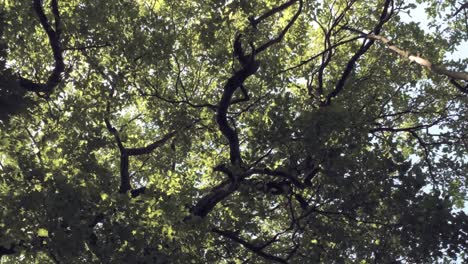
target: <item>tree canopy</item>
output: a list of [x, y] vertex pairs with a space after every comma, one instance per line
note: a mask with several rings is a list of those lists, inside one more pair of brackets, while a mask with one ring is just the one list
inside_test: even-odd
[[[235, 0], [185, 1], [163, 0], [126, 0], [104, 1], [82, 0], [3, 0], [0, 5], [0, 258], [8, 263], [425, 263], [468, 260], [468, 217], [466, 213], [468, 163], [468, 85], [467, 58], [454, 58], [449, 55], [468, 40], [468, 3], [452, 0], [418, 0], [414, 3], [401, 0], [358, 1], [354, 0]], [[419, 4], [424, 5], [430, 30], [422, 29], [416, 20], [402, 19]]]

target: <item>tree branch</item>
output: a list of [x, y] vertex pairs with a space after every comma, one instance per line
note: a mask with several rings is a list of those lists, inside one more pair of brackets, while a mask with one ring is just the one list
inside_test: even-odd
[[138, 148], [130, 148], [126, 149], [129, 156], [135, 156], [147, 154], [151, 153], [153, 150], [163, 145], [177, 134], [177, 131], [173, 131], [163, 136], [161, 139], [154, 142], [144, 147]]
[[451, 79], [450, 78], [450, 83], [454, 85], [457, 89], [463, 93], [468, 94], [468, 83], [464, 86], [463, 86], [456, 81], [457, 80]]
[[[117, 130], [111, 124], [108, 118], [105, 118], [106, 127], [111, 134], [113, 134], [119, 148], [120, 154], [120, 182], [119, 193], [125, 193], [133, 189], [130, 182], [129, 165], [129, 156], [136, 156], [148, 154], [157, 148], [162, 146], [168, 141], [176, 135], [179, 131], [173, 131], [165, 135], [160, 139], [144, 147], [138, 148], [128, 148], [124, 147], [121, 140]], [[145, 190], [140, 188], [141, 192], [137, 191], [138, 189], [132, 191], [132, 197], [135, 197], [141, 194]], [[185, 127], [190, 128], [194, 123], [193, 123]]]
[[287, 179], [293, 184], [297, 187], [301, 189], [305, 188], [304, 184], [298, 179], [294, 176], [284, 171], [278, 170], [273, 170], [266, 168], [264, 169], [253, 169], [250, 171], [252, 175], [253, 174], [260, 174]]
[[[331, 40], [332, 34], [336, 27], [341, 23], [344, 18], [346, 13], [350, 10], [355, 1], [353, 0], [348, 3], [344, 9], [339, 15], [334, 18], [332, 23], [328, 30], [317, 20], [315, 20], [320, 27], [324, 33], [324, 46], [325, 50], [328, 50], [327, 48], [332, 46]], [[318, 98], [322, 98], [323, 94], [323, 77], [325, 69], [331, 61], [333, 54], [333, 49], [328, 49], [330, 51], [322, 53], [321, 65], [318, 70], [318, 74], [317, 78], [318, 80], [318, 84], [316, 88], [315, 95]], [[340, 30], [342, 29], [338, 29], [338, 31]]]
[[263, 246], [255, 245], [241, 238], [234, 232], [230, 231], [220, 230], [216, 228], [212, 228], [212, 232], [216, 233], [226, 238], [228, 238], [240, 244], [249, 250], [258, 255], [269, 261], [275, 262], [278, 263], [287, 263], [287, 261], [281, 258], [267, 253], [262, 250], [265, 246]]
[[[227, 114], [229, 106], [238, 101], [232, 101], [232, 97], [237, 88], [242, 87], [244, 81], [250, 76], [256, 73], [260, 65], [255, 60], [255, 55], [265, 50], [274, 44], [280, 42], [286, 33], [296, 20], [301, 12], [303, 4], [302, 0], [299, 0], [299, 9], [288, 24], [277, 37], [265, 43], [260, 48], [256, 49], [250, 43], [252, 50], [250, 55], [246, 55], [243, 50], [241, 40], [241, 35], [237, 36], [234, 42], [234, 54], [241, 64], [242, 68], [234, 73], [234, 75], [229, 79], [224, 87], [224, 91], [221, 99], [218, 105], [216, 119], [220, 130], [229, 142], [230, 154], [230, 160], [233, 165], [240, 165], [242, 161], [239, 144], [239, 140], [236, 130], [229, 125], [227, 118]], [[283, 10], [298, 0], [292, 0], [288, 3], [270, 11], [256, 19], [257, 23], [277, 12]], [[245, 98], [248, 98], [246, 91], [243, 91]]]
[[1, 246], [0, 247], [0, 258], [5, 255], [12, 255], [18, 253], [15, 248], [16, 248], [16, 245], [12, 244], [11, 244], [9, 248], [8, 248]]
[[202, 218], [206, 217], [211, 210], [221, 201], [237, 190], [239, 183], [230, 181], [225, 181], [221, 183], [212, 189], [209, 193], [199, 200], [195, 206], [190, 210], [193, 215], [198, 216]]
[[257, 25], [258, 24], [269, 17], [273, 15], [286, 9], [298, 1], [296, 0], [291, 0], [277, 7], [273, 8], [269, 11], [265, 13], [259, 17], [255, 19], [251, 19], [251, 20], [252, 25], [255, 29]]
[[34, 92], [39, 92], [44, 93], [48, 96], [52, 93], [54, 88], [61, 82], [61, 75], [65, 69], [61, 47], [60, 39], [61, 31], [61, 22], [58, 7], [58, 0], [51, 0], [51, 9], [54, 16], [55, 24], [55, 30], [52, 28], [48, 19], [44, 12], [42, 4], [43, 0], [34, 0], [33, 4], [33, 8], [37, 16], [42, 27], [47, 34], [52, 51], [55, 63], [54, 68], [48, 78], [46, 83], [37, 83], [31, 80], [19, 76], [19, 85], [26, 90]]
[[[299, 0], [300, 6], [298, 11], [293, 18], [283, 30], [278, 37], [267, 42], [256, 50], [252, 43], [250, 45], [252, 50], [250, 55], [246, 55], [243, 50], [241, 40], [241, 35], [237, 36], [233, 44], [234, 50], [234, 54], [240, 62], [242, 68], [234, 73], [228, 80], [224, 87], [222, 96], [217, 108], [216, 119], [219, 128], [224, 137], [228, 140], [230, 152], [230, 161], [232, 165], [239, 167], [243, 164], [240, 149], [240, 145], [238, 135], [234, 128], [229, 125], [227, 115], [229, 106], [233, 103], [232, 99], [233, 95], [237, 88], [241, 88], [245, 98], [249, 98], [247, 92], [243, 86], [244, 81], [249, 77], [257, 72], [259, 64], [255, 59], [256, 54], [266, 49], [275, 43], [281, 41], [285, 34], [295, 21], [299, 15], [302, 9], [302, 0]], [[224, 182], [212, 189], [210, 193], [204, 196], [191, 210], [192, 214], [202, 217], [205, 217], [214, 207], [218, 203], [227, 197], [238, 189], [240, 182], [246, 176], [232, 173], [232, 178], [228, 182]]]
[[410, 52], [402, 49], [393, 44], [392, 44], [390, 40], [383, 36], [376, 35], [372, 33], [366, 35], [366, 37], [373, 40], [377, 40], [381, 42], [386, 45], [389, 49], [393, 51], [402, 57], [412, 62], [415, 62], [420, 65], [426, 68], [432, 72], [440, 75], [444, 75], [454, 80], [461, 80], [468, 81], [468, 72], [459, 72], [448, 70], [445, 67], [434, 64], [429, 60], [419, 56], [411, 54]]
[[240, 40], [241, 35], [238, 35], [234, 43], [234, 52], [243, 67], [234, 73], [234, 75], [230, 77], [224, 87], [224, 90], [220, 101], [217, 108], [216, 119], [219, 129], [229, 142], [230, 154], [230, 160], [233, 165], [241, 166], [242, 160], [240, 152], [239, 140], [237, 132], [229, 124], [227, 118], [228, 107], [232, 104], [232, 97], [237, 88], [241, 87], [246, 79], [257, 72], [259, 65], [255, 60], [253, 51], [249, 58], [243, 53]]
[[[330, 105], [332, 99], [338, 95], [344, 87], [346, 82], [353, 70], [356, 63], [362, 55], [364, 55], [373, 44], [375, 40], [371, 40], [363, 43], [360, 48], [351, 58], [348, 62], [343, 72], [341, 77], [338, 81], [333, 91], [328, 94], [324, 103], [326, 105]], [[390, 19], [393, 14], [393, 0], [386, 0], [378, 23], [374, 28], [372, 33], [377, 36], [380, 32], [384, 24]]]
[[466, 2], [460, 6], [455, 12], [452, 16], [453, 17], [454, 17], [463, 10], [468, 8], [468, 2]]
[[[299, 0], [299, 6], [298, 10], [295, 14], [291, 20], [287, 25], [276, 38], [272, 39], [265, 43], [257, 49], [255, 49], [254, 53], [256, 54], [260, 53], [268, 48], [274, 44], [279, 43], [283, 38], [289, 29], [290, 29], [297, 19], [302, 11], [303, 4], [303, 0]], [[282, 10], [288, 7], [292, 4], [298, 1], [292, 0], [290, 4], [287, 6], [281, 9]]]

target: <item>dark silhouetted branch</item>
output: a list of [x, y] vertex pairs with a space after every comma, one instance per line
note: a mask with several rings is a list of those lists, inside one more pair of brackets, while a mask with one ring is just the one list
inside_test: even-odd
[[[334, 88], [327, 96], [324, 104], [329, 105], [332, 99], [340, 93], [344, 87], [346, 82], [353, 70], [356, 63], [368, 50], [374, 43], [372, 39], [367, 42], [364, 42], [359, 49], [351, 58], [348, 62], [340, 78]], [[393, 0], [386, 0], [380, 17], [379, 21], [373, 30], [373, 35], [378, 35], [380, 32], [384, 24], [390, 19], [393, 14], [394, 9], [393, 8]]]
[[46, 95], [50, 95], [54, 89], [61, 81], [61, 76], [65, 69], [61, 47], [60, 37], [61, 33], [61, 22], [58, 7], [58, 0], [51, 0], [51, 8], [55, 23], [54, 22], [55, 30], [52, 27], [47, 17], [44, 12], [42, 4], [43, 4], [43, 0], [33, 0], [33, 8], [39, 19], [41, 25], [48, 37], [55, 63], [54, 68], [48, 78], [46, 83], [38, 83], [20, 76], [19, 79], [19, 85], [29, 91], [41, 93], [45, 93]]
[[275, 177], [279, 177], [285, 179], [287, 179], [298, 188], [302, 189], [305, 187], [303, 183], [298, 179], [294, 176], [284, 171], [280, 170], [273, 170], [266, 168], [264, 169], [253, 169], [251, 170], [251, 174], [260, 174], [267, 175]]
[[221, 230], [217, 229], [218, 228], [213, 228], [212, 231], [213, 232], [240, 244], [246, 248], [259, 256], [260, 256], [269, 261], [275, 262], [278, 263], [287, 263], [287, 261], [286, 260], [276, 256], [267, 253], [262, 250], [262, 249], [266, 247], [265, 245], [256, 245], [241, 238], [236, 234], [236, 232]]
[[[270, 40], [257, 49], [256, 50], [251, 42], [250, 45], [252, 50], [250, 54], [246, 54], [242, 46], [241, 39], [242, 35], [240, 34], [236, 37], [233, 46], [234, 54], [241, 64], [242, 68], [234, 73], [234, 75], [229, 79], [224, 87], [224, 91], [221, 99], [218, 105], [216, 119], [220, 130], [229, 142], [230, 154], [230, 160], [233, 165], [240, 165], [242, 162], [239, 145], [239, 139], [237, 133], [234, 128], [229, 125], [227, 118], [227, 114], [229, 106], [234, 103], [240, 102], [232, 100], [233, 95], [237, 88], [243, 88], [243, 82], [250, 76], [256, 73], [260, 65], [255, 60], [255, 55], [265, 50], [274, 44], [280, 42], [289, 29], [297, 19], [302, 10], [303, 2], [299, 0], [299, 9], [291, 20], [276, 38]], [[268, 12], [255, 21], [259, 22], [275, 13], [285, 9], [297, 0], [293, 0], [284, 5], [281, 6]], [[244, 97], [243, 101], [248, 100], [248, 93], [243, 89]]]
[[155, 149], [163, 145], [177, 134], [177, 131], [173, 131], [163, 136], [161, 139], [154, 142], [150, 144], [145, 147], [137, 148], [128, 148], [126, 149], [129, 156], [134, 156], [148, 154], [152, 152]]
[[242, 68], [234, 73], [234, 75], [230, 77], [224, 87], [224, 90], [220, 101], [217, 108], [216, 120], [218, 124], [219, 129], [229, 142], [230, 154], [230, 160], [233, 165], [240, 165], [242, 162], [240, 151], [239, 140], [237, 133], [234, 128], [229, 125], [227, 117], [228, 108], [232, 103], [232, 97], [237, 88], [241, 87], [246, 79], [252, 75], [255, 74], [258, 69], [259, 65], [255, 60], [253, 53], [249, 56], [245, 55], [242, 49], [240, 39], [241, 35], [238, 35], [234, 43], [234, 50], [235, 54], [242, 66]]
[[[124, 147], [122, 143], [118, 132], [116, 128], [111, 125], [109, 119], [105, 118], [106, 127], [111, 134], [113, 134], [119, 148], [120, 154], [120, 182], [119, 193], [126, 193], [132, 189], [130, 181], [129, 166], [129, 156], [136, 156], [148, 154], [157, 148], [162, 146], [172, 138], [179, 132], [173, 131], [163, 136], [162, 139], [156, 141], [150, 144], [145, 147], [137, 148], [128, 148]], [[185, 127], [190, 128], [195, 122]], [[139, 195], [134, 196], [134, 192], [131, 197], [135, 197]]]
[[251, 22], [253, 27], [256, 28], [257, 24], [258, 24], [269, 17], [273, 15], [286, 9], [298, 1], [296, 0], [291, 0], [277, 7], [273, 8], [269, 11], [265, 13], [259, 17], [255, 19], [254, 18], [250, 19]]
[[229, 180], [222, 183], [212, 189], [211, 191], [198, 201], [196, 205], [191, 209], [191, 213], [196, 216], [202, 217], [203, 218], [208, 215], [208, 214], [217, 204], [236, 191], [238, 187], [238, 183], [235, 183]]
[[468, 9], [468, 2], [466, 2], [460, 6], [455, 12], [452, 16], [453, 17], [459, 14], [462, 10], [467, 9]]
[[[270, 40], [259, 47], [260, 48], [255, 49], [255, 54], [256, 54], [260, 53], [268, 48], [273, 45], [280, 42], [284, 37], [288, 30], [290, 29], [297, 19], [302, 11], [303, 4], [303, 0], [299, 0], [299, 6], [298, 10], [295, 14], [291, 20], [276, 38]], [[297, 1], [293, 0], [292, 2], [291, 0], [289, 5], [279, 10], [282, 10], [288, 7]]]
[[2, 246], [0, 246], [0, 258], [5, 255], [12, 255], [18, 253], [15, 248], [16, 248], [16, 245], [13, 244], [8, 247], [9, 248]]
[[466, 94], [468, 94], [468, 84], [467, 84], [464, 86], [463, 86], [456, 81], [457, 80], [451, 79], [450, 78], [450, 83], [454, 85], [458, 90]]
[[[244, 95], [244, 101], [249, 99], [247, 92], [243, 86], [244, 81], [249, 77], [257, 72], [259, 64], [255, 59], [256, 54], [266, 49], [272, 45], [282, 40], [288, 30], [296, 20], [301, 12], [303, 1], [299, 0], [300, 5], [299, 9], [292, 19], [279, 35], [278, 37], [269, 41], [257, 49], [250, 42], [251, 54], [246, 54], [242, 46], [241, 39], [242, 35], [236, 36], [233, 45], [234, 56], [237, 58], [241, 65], [241, 69], [236, 71], [227, 81], [224, 87], [222, 96], [218, 105], [216, 115], [216, 121], [221, 132], [228, 142], [230, 153], [230, 160], [231, 164], [237, 167], [241, 167], [243, 163], [240, 150], [239, 138], [235, 129], [229, 124], [227, 115], [229, 106], [237, 102], [232, 100], [234, 92], [239, 88]], [[222, 183], [213, 189], [199, 201], [191, 210], [192, 214], [197, 216], [204, 217], [220, 202], [237, 190], [242, 180], [246, 177], [246, 174], [237, 175], [234, 173], [227, 173], [226, 167], [219, 167], [216, 169], [227, 174], [230, 180]]]

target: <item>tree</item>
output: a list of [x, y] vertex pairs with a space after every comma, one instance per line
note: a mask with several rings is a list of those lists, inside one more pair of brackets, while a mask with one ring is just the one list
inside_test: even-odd
[[0, 215], [0, 256], [9, 263], [432, 263], [436, 261], [467, 260], [468, 218], [463, 209], [467, 199], [468, 91], [467, 60], [453, 60], [447, 56], [468, 38], [466, 2], [425, 0], [431, 31], [423, 31], [416, 22], [406, 22], [400, 17], [417, 6], [398, 0], [360, 1], [349, 0], [187, 1], [154, 0], [80, 1], [37, 0], [29, 1], [7, 0], [0, 3], [0, 129]]

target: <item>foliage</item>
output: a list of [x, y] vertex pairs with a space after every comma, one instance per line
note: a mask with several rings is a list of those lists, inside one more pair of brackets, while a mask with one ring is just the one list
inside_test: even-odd
[[467, 199], [468, 93], [467, 60], [451, 60], [447, 55], [468, 38], [468, 9], [456, 1], [419, 0], [426, 5], [432, 31], [425, 31], [416, 23], [403, 20], [403, 15], [417, 6], [398, 0], [364, 1], [309, 1], [305, 0], [227, 1], [122, 0], [110, 1], [7, 0], [0, 3], [0, 257], [8, 263], [431, 263], [437, 261], [468, 260], [468, 217], [463, 210]]

